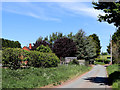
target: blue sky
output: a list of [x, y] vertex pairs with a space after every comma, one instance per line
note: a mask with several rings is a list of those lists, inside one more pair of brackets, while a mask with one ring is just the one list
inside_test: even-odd
[[100, 40], [101, 40], [101, 44], [102, 48], [101, 51], [106, 51], [106, 47], [109, 43], [110, 38], [110, 34], [112, 34], [115, 32], [115, 28], [114, 25], [111, 24], [111, 25], [105, 22], [98, 22], [97, 19], [98, 14], [100, 14], [104, 15], [105, 14], [101, 11], [100, 11], [93, 9], [93, 4], [92, 6], [91, 2], [3, 2], [2, 5], [2, 37], [6, 39], [12, 40], [16, 40], [20, 42], [22, 46], [27, 46], [30, 44], [28, 43], [33, 43], [41, 36], [43, 37], [48, 36], [54, 32], [61, 32], [65, 34], [65, 35], [71, 32], [72, 32], [75, 34], [79, 31], [77, 30], [83, 29], [86, 33], [87, 36], [92, 34], [95, 33], [98, 35]]

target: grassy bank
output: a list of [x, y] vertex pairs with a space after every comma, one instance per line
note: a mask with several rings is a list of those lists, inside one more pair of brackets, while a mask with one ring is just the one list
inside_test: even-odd
[[119, 68], [117, 64], [114, 64], [109, 66], [108, 65], [107, 69], [109, 77], [108, 80], [109, 80], [109, 84], [112, 85], [112, 88], [118, 88], [118, 87], [120, 83], [120, 72]]
[[56, 84], [61, 84], [60, 80], [61, 81], [65, 81], [69, 79], [74, 76], [82, 74], [90, 70], [91, 67], [82, 66], [78, 65], [70, 65], [66, 66], [64, 65], [60, 65], [60, 66], [53, 68], [32, 68], [32, 67], [28, 69], [22, 69], [14, 70], [6, 69], [2, 69], [2, 87], [5, 88], [38, 88], [49, 84], [58, 85]]

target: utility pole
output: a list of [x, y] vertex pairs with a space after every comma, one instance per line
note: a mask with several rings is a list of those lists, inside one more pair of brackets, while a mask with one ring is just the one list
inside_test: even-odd
[[110, 47], [111, 55], [111, 65], [112, 63], [112, 36], [110, 34], [110, 45], [111, 49]]

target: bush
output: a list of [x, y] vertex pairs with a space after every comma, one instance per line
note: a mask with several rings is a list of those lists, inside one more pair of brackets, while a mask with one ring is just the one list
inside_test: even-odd
[[107, 59], [97, 58], [95, 59], [97, 63], [102, 63], [109, 64], [110, 60]]
[[8, 67], [12, 69], [18, 69], [20, 66], [21, 59], [20, 58], [21, 49], [17, 48], [15, 49], [11, 48], [7, 48], [3, 50], [2, 53], [2, 65]]
[[60, 61], [58, 57], [53, 53], [44, 53], [36, 51], [27, 51], [19, 49], [11, 48], [7, 48], [3, 50], [2, 57], [2, 62], [3, 66], [5, 66], [13, 69], [17, 69], [21, 67], [21, 63], [23, 66], [23, 63], [25, 63], [24, 61], [28, 62], [24, 65], [30, 66], [37, 67], [53, 67], [57, 66], [57, 65], [59, 62]]
[[74, 59], [68, 64], [74, 64], [79, 65], [79, 61], [75, 59]]
[[39, 67], [53, 67], [57, 66], [57, 65], [60, 61], [58, 57], [53, 53], [44, 53], [36, 51], [31, 51], [30, 54], [30, 60], [29, 64], [30, 66]]
[[48, 47], [50, 46], [46, 46], [42, 45], [36, 48], [36, 50], [40, 52], [49, 53], [47, 52], [52, 53], [52, 50]]
[[118, 87], [119, 89], [118, 85], [119, 87], [120, 79], [120, 75], [119, 64], [113, 64], [107, 67], [108, 77], [109, 75], [108, 80], [108, 84], [113, 86], [112, 87], [112, 88], [116, 88], [116, 90], [117, 90]]

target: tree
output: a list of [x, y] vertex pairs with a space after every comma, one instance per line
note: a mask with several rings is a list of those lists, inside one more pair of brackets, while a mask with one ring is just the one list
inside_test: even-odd
[[68, 38], [73, 39], [74, 37], [73, 33], [71, 31], [70, 34], [67, 35]]
[[92, 39], [86, 36], [85, 37], [85, 32], [83, 30], [79, 30], [75, 35], [74, 37], [74, 41], [76, 42], [77, 51], [76, 55], [78, 59], [85, 59], [86, 63], [87, 66], [88, 64], [90, 61], [90, 60], [95, 58], [96, 54], [95, 48], [95, 44], [92, 40]]
[[36, 48], [36, 50], [40, 52], [48, 53], [52, 53], [52, 50], [48, 47], [50, 46], [46, 46], [42, 45]]
[[98, 15], [99, 18], [98, 21], [102, 22], [103, 21], [110, 23], [109, 24], [113, 23], [116, 27], [120, 28], [120, 1], [116, 0], [112, 0], [115, 2], [101, 2], [101, 0], [99, 0], [98, 4], [97, 2], [93, 2], [94, 8], [98, 10], [103, 10], [105, 13], [105, 15], [100, 15], [99, 13], [99, 17]]
[[76, 52], [76, 46], [75, 42], [71, 39], [64, 37], [61, 38], [56, 40], [53, 46], [53, 52], [60, 58], [61, 57], [65, 57], [74, 56]]
[[99, 37], [95, 34], [93, 34], [89, 36], [89, 39], [90, 37], [95, 44], [96, 50], [97, 55], [96, 53], [96, 58], [100, 55], [101, 49]]
[[44, 40], [39, 40], [41, 41], [35, 41], [37, 42], [33, 43], [34, 47], [33, 45], [32, 50], [36, 50], [36, 48], [42, 45], [47, 46], [51, 47], [50, 46], [50, 44]]
[[[95, 9], [99, 10], [103, 10], [105, 13], [105, 15], [99, 15], [99, 17], [98, 21], [102, 22], [103, 21], [108, 22], [110, 25], [112, 23], [116, 26], [117, 30], [112, 37], [112, 44], [113, 42], [112, 46], [113, 50], [112, 49], [113, 53], [112, 51], [113, 57], [114, 62], [118, 63], [119, 62], [120, 64], [120, 38], [119, 37], [120, 33], [119, 35], [120, 31], [120, 1], [116, 0], [113, 1], [115, 2], [100, 2], [102, 0], [99, 0], [99, 2], [98, 3], [94, 2], [93, 3]], [[110, 43], [107, 50], [108, 52], [109, 54], [110, 52]]]
[[19, 41], [13, 41], [6, 39], [2, 38], [1, 41], [2, 39], [2, 47], [6, 47], [15, 48], [21, 48], [21, 45]]
[[94, 42], [93, 41], [91, 38], [87, 37], [85, 47], [86, 47], [85, 52], [86, 52], [85, 57], [85, 59], [89, 60], [92, 59], [96, 58], [97, 53], [96, 52], [96, 45], [95, 47], [96, 43]]
[[107, 51], [110, 55], [111, 52], [110, 49], [110, 42], [108, 47], [107, 45]]
[[38, 41], [42, 41], [43, 39], [44, 38], [40, 36], [37, 40]]
[[[113, 34], [112, 39], [112, 49], [113, 59], [113, 63], [120, 63], [120, 29], [119, 29]], [[110, 48], [110, 43], [108, 47], [107, 45], [107, 50], [109, 54], [111, 53]]]
[[120, 29], [118, 29], [114, 34], [112, 37], [112, 44], [113, 52], [112, 50], [114, 62], [116, 63], [120, 63]]
[[76, 55], [78, 59], [84, 59], [85, 55], [85, 47], [86, 39], [85, 41], [86, 38], [85, 33], [82, 29], [78, 31], [75, 35], [74, 40], [76, 44], [77, 50]]

